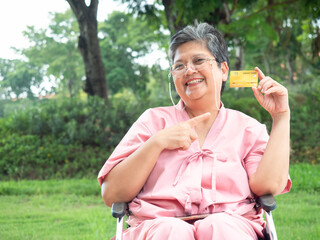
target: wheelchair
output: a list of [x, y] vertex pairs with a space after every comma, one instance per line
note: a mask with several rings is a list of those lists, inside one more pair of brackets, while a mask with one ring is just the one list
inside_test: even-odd
[[[261, 196], [256, 199], [256, 208], [262, 208], [264, 212], [265, 219], [267, 224], [265, 229], [264, 230], [263, 235], [264, 233], [264, 238], [260, 238], [259, 240], [277, 240], [277, 236], [275, 227], [271, 212], [272, 210], [276, 209], [276, 203], [274, 197], [270, 194], [266, 194], [268, 195]], [[123, 240], [122, 234], [124, 227], [124, 220], [125, 216], [128, 212], [128, 204], [124, 202], [117, 202], [112, 205], [112, 210], [111, 208], [112, 216], [117, 219], [117, 221], [116, 240]]]

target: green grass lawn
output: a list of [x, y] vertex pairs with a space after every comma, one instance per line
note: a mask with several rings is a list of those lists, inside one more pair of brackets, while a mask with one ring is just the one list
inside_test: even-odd
[[89, 180], [85, 179], [78, 180], [74, 179], [71, 180], [26, 181], [12, 182], [0, 182], [0, 239], [6, 239], [10, 240], [19, 239], [39, 239], [43, 240], [48, 239], [91, 239], [108, 239], [114, 234], [115, 222], [110, 213], [110, 209], [105, 206], [100, 196], [100, 188], [96, 179]]
[[[110, 209], [105, 206], [100, 196], [100, 187], [95, 179], [72, 179], [70, 180], [62, 180], [3, 182], [0, 183], [0, 239], [6, 240], [23, 239], [69, 239], [109, 239], [115, 234], [115, 221], [110, 214]], [[279, 240], [297, 240], [295, 239], [311, 240], [320, 239], [320, 165], [315, 166], [300, 164], [291, 166], [290, 170], [290, 174], [293, 181], [293, 187], [291, 193], [282, 195], [276, 197], [277, 204], [277, 208], [273, 213]]]

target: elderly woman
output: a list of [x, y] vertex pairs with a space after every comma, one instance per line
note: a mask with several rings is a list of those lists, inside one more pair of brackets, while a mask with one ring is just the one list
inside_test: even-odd
[[289, 124], [290, 114], [287, 89], [271, 78], [265, 76], [259, 68], [255, 68], [260, 80], [258, 87], [252, 89], [257, 101], [271, 114], [273, 121], [272, 129], [269, 137], [265, 126], [245, 114], [224, 107], [220, 99], [220, 92], [228, 77], [229, 63], [226, 44], [220, 32], [205, 23], [188, 26], [171, 37], [169, 54], [172, 62], [171, 72], [176, 90], [182, 100], [175, 106], [147, 109], [133, 125], [114, 151], [99, 173], [98, 179], [102, 187], [102, 194], [105, 204], [110, 206], [115, 202], [128, 202], [131, 213], [128, 219], [129, 227], [124, 234], [124, 239], [170, 239], [174, 240], [179, 239], [187, 240], [196, 239], [256, 239], [261, 236], [264, 225], [262, 214], [254, 208], [254, 197], [270, 193], [275, 195], [289, 191], [292, 182], [288, 179], [289, 157]]

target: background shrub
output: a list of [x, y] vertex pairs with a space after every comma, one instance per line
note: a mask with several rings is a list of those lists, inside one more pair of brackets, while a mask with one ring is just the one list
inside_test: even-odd
[[19, 111], [15, 111], [0, 120], [0, 178], [5, 179], [37, 179], [58, 178], [96, 176], [99, 170], [102, 166], [115, 146], [121, 139], [131, 125], [141, 113], [138, 103], [132, 107], [132, 103], [119, 99], [107, 106], [104, 101], [98, 98], [93, 97], [86, 100], [76, 99], [59, 99], [36, 102], [30, 107]]
[[54, 138], [47, 136], [41, 138], [36, 135], [19, 135], [14, 133], [6, 136], [1, 135], [0, 148], [0, 179], [30, 179], [69, 178], [74, 177], [78, 178], [85, 177], [93, 177], [97, 175], [97, 169], [99, 169], [108, 157], [108, 153], [102, 148], [81, 145], [76, 143], [70, 144], [61, 144]]
[[104, 147], [108, 149], [120, 140], [123, 135], [131, 125], [143, 111], [137, 104], [133, 104], [122, 99], [118, 99], [107, 106], [104, 101], [96, 97], [91, 97], [85, 100], [73, 98], [46, 100], [34, 103], [34, 105], [28, 108], [13, 112], [4, 119], [3, 126], [7, 132], [25, 135], [51, 136], [57, 139], [61, 143], [65, 144], [78, 143], [85, 145], [98, 146]]
[[[84, 100], [79, 98], [51, 99], [51, 100], [11, 102], [0, 105], [8, 110], [2, 112], [4, 117], [0, 119], [0, 179], [36, 179], [86, 177], [96, 176], [100, 168], [132, 124], [147, 107], [168, 105], [168, 100], [154, 100], [146, 99], [137, 101], [131, 94], [116, 94], [108, 105], [101, 99], [93, 97]], [[319, 135], [320, 130], [319, 87], [306, 88], [298, 93], [290, 92], [291, 118], [291, 162], [320, 164]], [[226, 107], [235, 109], [243, 112], [266, 124], [270, 131], [272, 120], [268, 113], [259, 104], [254, 97], [251, 89], [226, 89], [222, 97], [224, 103]]]

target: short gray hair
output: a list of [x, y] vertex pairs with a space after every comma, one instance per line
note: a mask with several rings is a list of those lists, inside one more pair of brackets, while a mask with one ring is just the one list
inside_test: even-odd
[[210, 25], [206, 23], [195, 23], [195, 26], [190, 25], [181, 30], [171, 37], [169, 44], [169, 57], [172, 63], [175, 56], [176, 51], [179, 46], [185, 43], [192, 41], [197, 41], [205, 44], [208, 49], [215, 58], [220, 68], [222, 62], [227, 62], [229, 67], [229, 60], [227, 46], [223, 36], [217, 29]]

